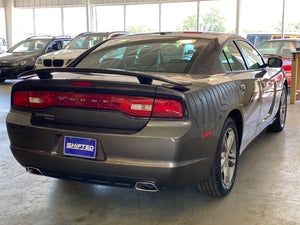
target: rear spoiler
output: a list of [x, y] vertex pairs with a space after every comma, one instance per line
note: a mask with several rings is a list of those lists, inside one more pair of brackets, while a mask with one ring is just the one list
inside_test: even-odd
[[152, 85], [153, 80], [161, 81], [166, 83], [170, 85], [164, 85], [170, 88], [172, 88], [179, 89], [183, 91], [190, 90], [186, 87], [192, 85], [192, 83], [177, 81], [178, 80], [168, 78], [162, 75], [152, 75], [144, 73], [130, 71], [111, 69], [104, 69], [84, 68], [66, 67], [62, 67], [62, 68], [40, 69], [36, 70], [32, 70], [24, 72], [18, 75], [18, 80], [19, 78], [24, 79], [26, 79], [37, 76], [41, 79], [52, 79], [53, 76], [52, 73], [62, 72], [83, 73], [87, 73], [90, 75], [97, 73], [115, 75], [133, 76], [137, 78], [139, 80], [140, 84]]

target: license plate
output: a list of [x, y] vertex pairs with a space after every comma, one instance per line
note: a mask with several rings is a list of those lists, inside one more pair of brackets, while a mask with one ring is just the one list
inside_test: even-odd
[[83, 138], [77, 137], [65, 136], [64, 139], [64, 154], [66, 155], [83, 157], [88, 158], [94, 158], [96, 157], [96, 153], [97, 141], [96, 139]]

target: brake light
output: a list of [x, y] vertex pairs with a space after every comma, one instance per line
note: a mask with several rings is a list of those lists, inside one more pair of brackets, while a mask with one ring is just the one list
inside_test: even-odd
[[13, 98], [13, 104], [19, 106], [26, 107], [30, 107], [29, 105], [29, 101], [28, 92], [26, 91], [17, 91], [19, 92], [15, 92]]
[[61, 92], [35, 91], [18, 91], [14, 93], [13, 100], [13, 105], [25, 107], [42, 109], [53, 106], [93, 108], [99, 109], [120, 111], [128, 115], [139, 117], [149, 117], [151, 116], [157, 118], [183, 118], [183, 112], [181, 103], [177, 100], [163, 99], [155, 99], [151, 97], [130, 96], [122, 95], [97, 94], [85, 93]]
[[71, 85], [74, 86], [87, 87], [91, 87], [95, 86], [95, 83], [89, 82], [72, 82]]
[[181, 103], [179, 101], [167, 99], [155, 99], [154, 107], [152, 115], [152, 117], [159, 118], [182, 118], [183, 116], [183, 112]]

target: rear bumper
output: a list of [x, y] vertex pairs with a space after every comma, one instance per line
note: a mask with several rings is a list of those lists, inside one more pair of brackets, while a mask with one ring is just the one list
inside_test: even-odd
[[[11, 151], [20, 164], [26, 167], [33, 167], [38, 169], [45, 175], [60, 178], [73, 179], [88, 182], [112, 185], [132, 186], [138, 181], [152, 181], [161, 186], [179, 186], [197, 182], [207, 177], [209, 173], [214, 156], [217, 142], [215, 137], [211, 136], [204, 139], [196, 138], [192, 130], [190, 122], [151, 122], [143, 129], [139, 132], [130, 135], [83, 132], [34, 126], [30, 122], [30, 113], [11, 111], [7, 117], [7, 129], [11, 143]], [[97, 139], [99, 147], [96, 159], [89, 159], [67, 156], [63, 154], [63, 137], [68, 135], [79, 137], [88, 137]]]

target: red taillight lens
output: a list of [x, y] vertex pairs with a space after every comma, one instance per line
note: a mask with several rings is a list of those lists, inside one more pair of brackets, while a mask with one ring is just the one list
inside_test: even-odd
[[183, 118], [182, 106], [179, 101], [166, 99], [155, 99], [155, 103], [153, 105], [154, 98], [148, 97], [117, 95], [99, 94], [83, 93], [61, 92], [33, 91], [26, 92], [20, 91], [14, 93], [13, 104], [17, 106], [36, 108], [45, 108], [53, 106], [78, 107], [103, 109], [119, 111], [132, 116], [141, 117], [150, 117], [152, 112], [152, 116], [158, 118]]
[[182, 106], [180, 102], [176, 100], [164, 99], [155, 99], [154, 107], [153, 110], [152, 117], [159, 118], [183, 118], [183, 113]]
[[17, 91], [19, 92], [15, 92], [13, 96], [13, 105], [15, 105], [25, 107], [30, 107], [29, 104], [28, 92], [26, 91]]

